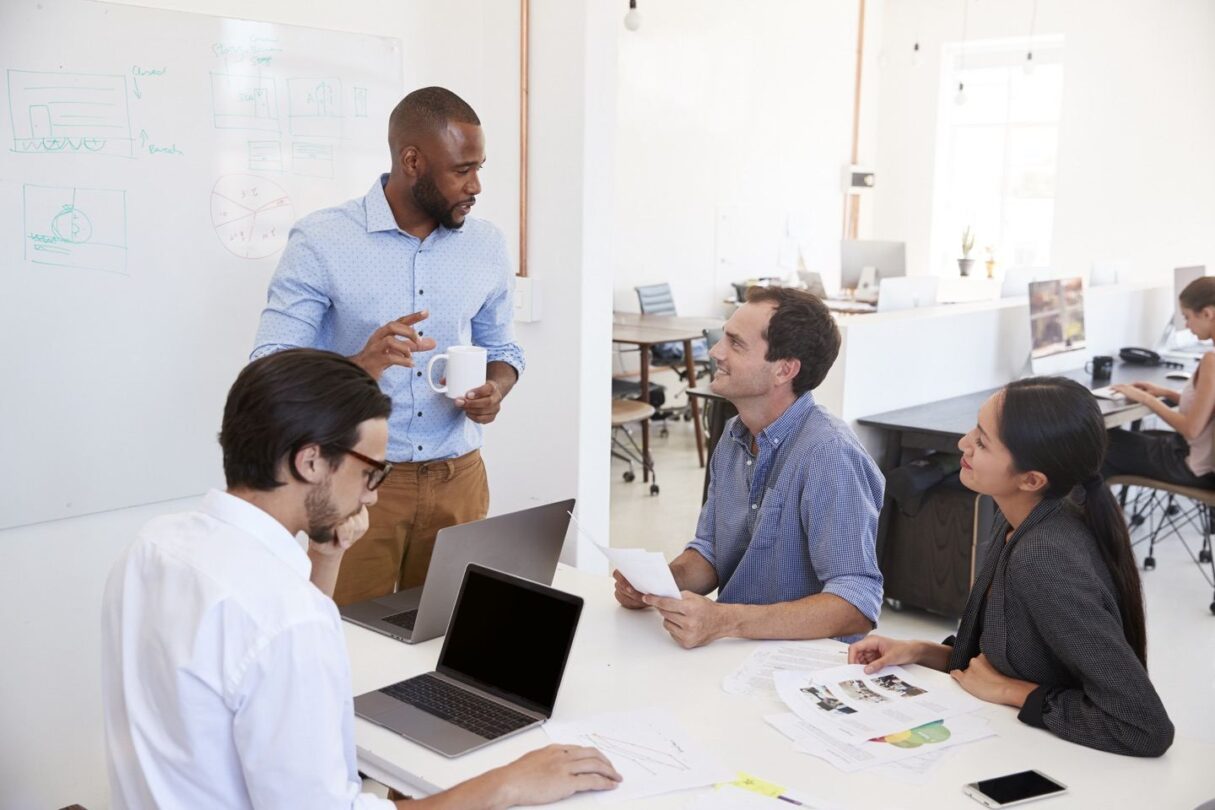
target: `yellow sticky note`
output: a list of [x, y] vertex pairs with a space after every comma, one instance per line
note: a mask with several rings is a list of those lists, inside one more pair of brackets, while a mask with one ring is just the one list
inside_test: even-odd
[[739, 788], [760, 794], [768, 797], [775, 798], [780, 796], [785, 792], [784, 788], [754, 776], [739, 771], [738, 778], [729, 784]]

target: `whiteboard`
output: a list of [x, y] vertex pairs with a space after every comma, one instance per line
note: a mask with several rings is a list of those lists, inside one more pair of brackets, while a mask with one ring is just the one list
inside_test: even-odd
[[0, 51], [7, 104], [0, 111], [0, 322], [5, 340], [0, 367], [0, 424], [4, 461], [0, 475], [0, 528], [189, 496], [224, 482], [217, 439], [226, 392], [250, 352], [267, 285], [293, 222], [310, 211], [362, 195], [389, 164], [386, 119], [403, 92], [401, 40], [79, 0], [5, 0], [0, 16]]

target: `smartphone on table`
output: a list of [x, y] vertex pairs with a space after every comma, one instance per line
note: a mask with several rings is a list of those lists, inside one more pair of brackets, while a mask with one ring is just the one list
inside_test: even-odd
[[979, 781], [965, 785], [963, 789], [967, 795], [989, 808], [1005, 808], [1022, 804], [1039, 799], [1061, 795], [1066, 792], [1066, 786], [1036, 770], [1029, 770]]

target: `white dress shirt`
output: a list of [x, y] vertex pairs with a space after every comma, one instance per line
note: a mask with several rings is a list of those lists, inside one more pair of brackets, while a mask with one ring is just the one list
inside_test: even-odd
[[198, 511], [151, 520], [115, 565], [107, 582], [103, 605], [102, 683], [109, 773], [113, 808], [393, 808], [394, 804], [360, 791], [353, 737], [352, 688], [344, 638], [336, 605], [310, 583], [310, 560], [295, 538], [270, 515], [242, 499], [213, 489]]

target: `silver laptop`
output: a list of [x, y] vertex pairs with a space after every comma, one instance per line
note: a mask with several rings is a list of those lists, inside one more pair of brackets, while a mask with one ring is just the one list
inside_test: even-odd
[[800, 280], [808, 292], [821, 299], [827, 299], [827, 293], [820, 273], [806, 270], [798, 270], [797, 274]]
[[518, 577], [471, 563], [467, 568], [436, 670], [354, 698], [355, 714], [445, 756], [454, 757], [539, 724], [551, 716], [583, 605], [583, 599]]
[[575, 502], [567, 500], [442, 529], [438, 533], [424, 585], [382, 597], [340, 607], [343, 619], [408, 643], [423, 642], [441, 635], [447, 626], [466, 567], [473, 562], [546, 584], [551, 584]]

